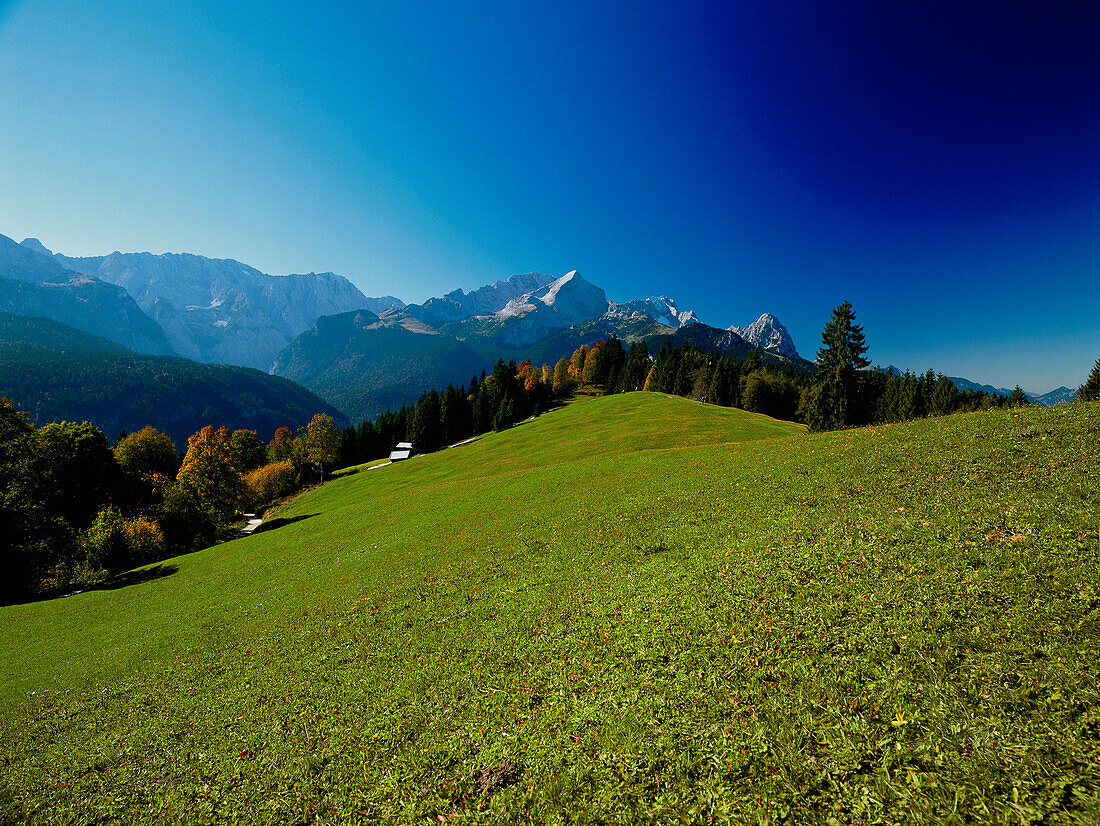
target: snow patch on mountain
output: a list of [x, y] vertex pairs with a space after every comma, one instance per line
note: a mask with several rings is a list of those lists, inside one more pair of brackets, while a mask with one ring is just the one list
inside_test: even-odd
[[500, 310], [494, 314], [499, 320], [525, 315], [545, 309], [553, 310], [562, 327], [601, 317], [606, 311], [609, 303], [603, 289], [586, 281], [574, 270], [551, 282], [511, 300]]
[[430, 298], [421, 305], [410, 305], [408, 309], [428, 323], [438, 325], [479, 316], [492, 316], [502, 310], [511, 301], [553, 281], [553, 277], [535, 272], [524, 274], [514, 275], [505, 280], [481, 287], [469, 293], [457, 289], [440, 297]]

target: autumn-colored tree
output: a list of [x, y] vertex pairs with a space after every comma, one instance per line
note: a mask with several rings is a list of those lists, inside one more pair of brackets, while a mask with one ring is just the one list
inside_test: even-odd
[[559, 397], [567, 395], [572, 388], [572, 378], [570, 372], [570, 362], [568, 358], [562, 357], [556, 364], [554, 369], [552, 387], [553, 393]]
[[593, 345], [588, 351], [580, 377], [583, 384], [590, 385], [596, 385], [600, 383], [603, 375], [606, 371], [608, 350], [607, 343], [601, 341]]
[[230, 442], [230, 432], [224, 426], [216, 430], [211, 426], [206, 426], [188, 439], [188, 449], [177, 477], [177, 485], [187, 491], [202, 508], [213, 516], [217, 524], [225, 525], [236, 513], [244, 487], [240, 473], [235, 468]]
[[334, 465], [340, 456], [340, 432], [330, 415], [317, 413], [307, 426], [299, 447], [303, 461], [317, 468], [323, 481], [325, 467]]
[[581, 378], [589, 349], [587, 345], [582, 345], [575, 350], [570, 358], [570, 374], [579, 381]]
[[268, 457], [270, 462], [280, 462], [288, 460], [292, 458], [294, 454], [294, 448], [295, 438], [293, 433], [289, 427], [284, 426], [277, 429], [272, 440], [268, 446]]

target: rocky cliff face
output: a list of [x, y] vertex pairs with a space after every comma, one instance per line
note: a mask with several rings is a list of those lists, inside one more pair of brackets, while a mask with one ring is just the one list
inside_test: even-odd
[[640, 300], [629, 301], [623, 304], [612, 301], [607, 311], [607, 317], [623, 319], [640, 318], [648, 318], [660, 324], [670, 327], [679, 328], [691, 323], [697, 323], [701, 321], [692, 310], [679, 310], [674, 300], [665, 296], [658, 296]]
[[[369, 300], [345, 278], [331, 273], [271, 276], [232, 259], [214, 259], [188, 254], [115, 253], [105, 256], [75, 258], [54, 253], [53, 260], [68, 269], [88, 273], [99, 279], [123, 287], [162, 328], [177, 353], [199, 361], [234, 364], [268, 370], [277, 354], [296, 336], [308, 328], [318, 316], [335, 314], [366, 307]], [[46, 249], [33, 239], [26, 240], [24, 247]]]
[[420, 306], [410, 305], [408, 309], [427, 323], [437, 326], [478, 316], [492, 316], [504, 308], [509, 302], [554, 280], [551, 276], [533, 272], [525, 274], [514, 275], [503, 281], [497, 281], [468, 293], [458, 289], [439, 297], [430, 298]]

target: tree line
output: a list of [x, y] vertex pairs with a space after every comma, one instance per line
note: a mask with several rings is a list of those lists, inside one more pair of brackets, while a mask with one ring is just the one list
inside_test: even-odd
[[646, 345], [639, 341], [626, 350], [619, 339], [613, 337], [607, 341], [578, 347], [570, 356], [561, 358], [556, 364], [537, 367], [526, 361], [521, 362], [498, 360], [491, 372], [473, 376], [467, 384], [425, 391], [418, 401], [344, 429], [341, 440], [341, 466], [354, 465], [384, 456], [402, 441], [410, 441], [418, 453], [428, 452], [486, 432], [504, 430], [569, 398], [580, 389], [588, 393], [608, 393], [642, 389], [651, 361]]
[[578, 392], [604, 394], [642, 390], [677, 395], [716, 405], [736, 407], [782, 419], [806, 423], [814, 431], [914, 419], [1030, 402], [1018, 386], [1008, 398], [976, 390], [960, 390], [948, 377], [936, 372], [896, 374], [880, 368], [868, 369], [865, 338], [849, 302], [838, 305], [822, 333], [822, 345], [814, 366], [767, 364], [755, 348], [742, 362], [691, 343], [675, 346], [667, 336], [653, 357], [645, 341], [636, 341], [626, 349], [618, 338], [581, 346], [552, 366], [498, 361], [491, 374], [472, 377], [468, 384], [426, 391], [417, 402], [343, 429], [340, 466], [359, 464], [386, 455], [398, 442], [411, 441], [417, 452], [427, 452], [491, 430], [501, 430]]
[[296, 433], [284, 426], [276, 430], [270, 443], [265, 443], [254, 430], [204, 427], [188, 438], [187, 450], [181, 454], [168, 436], [150, 426], [131, 434], [122, 434], [113, 447], [100, 429], [89, 423], [59, 422], [37, 427], [6, 398], [0, 398], [0, 551], [0, 598], [7, 602], [97, 585], [120, 571], [207, 546], [230, 534], [242, 511], [262, 508], [320, 478], [340, 461], [340, 432], [329, 415], [319, 414]]

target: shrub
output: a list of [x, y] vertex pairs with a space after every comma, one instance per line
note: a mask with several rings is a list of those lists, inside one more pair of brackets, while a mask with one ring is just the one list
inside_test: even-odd
[[125, 521], [123, 529], [128, 547], [131, 565], [142, 564], [163, 558], [165, 551], [165, 540], [163, 531], [157, 523], [146, 517], [140, 516]]
[[265, 465], [247, 474], [244, 479], [248, 497], [255, 508], [265, 506], [293, 492], [297, 488], [298, 474], [292, 461], [286, 460]]
[[90, 559], [108, 569], [125, 569], [129, 560], [128, 542], [125, 532], [125, 520], [118, 508], [112, 505], [100, 510], [85, 534], [84, 538]]
[[124, 518], [116, 506], [109, 506], [99, 511], [84, 537], [89, 564], [93, 567], [97, 565], [113, 570], [125, 570], [163, 557], [165, 549], [164, 533], [160, 527], [149, 518], [142, 516], [130, 519]]

